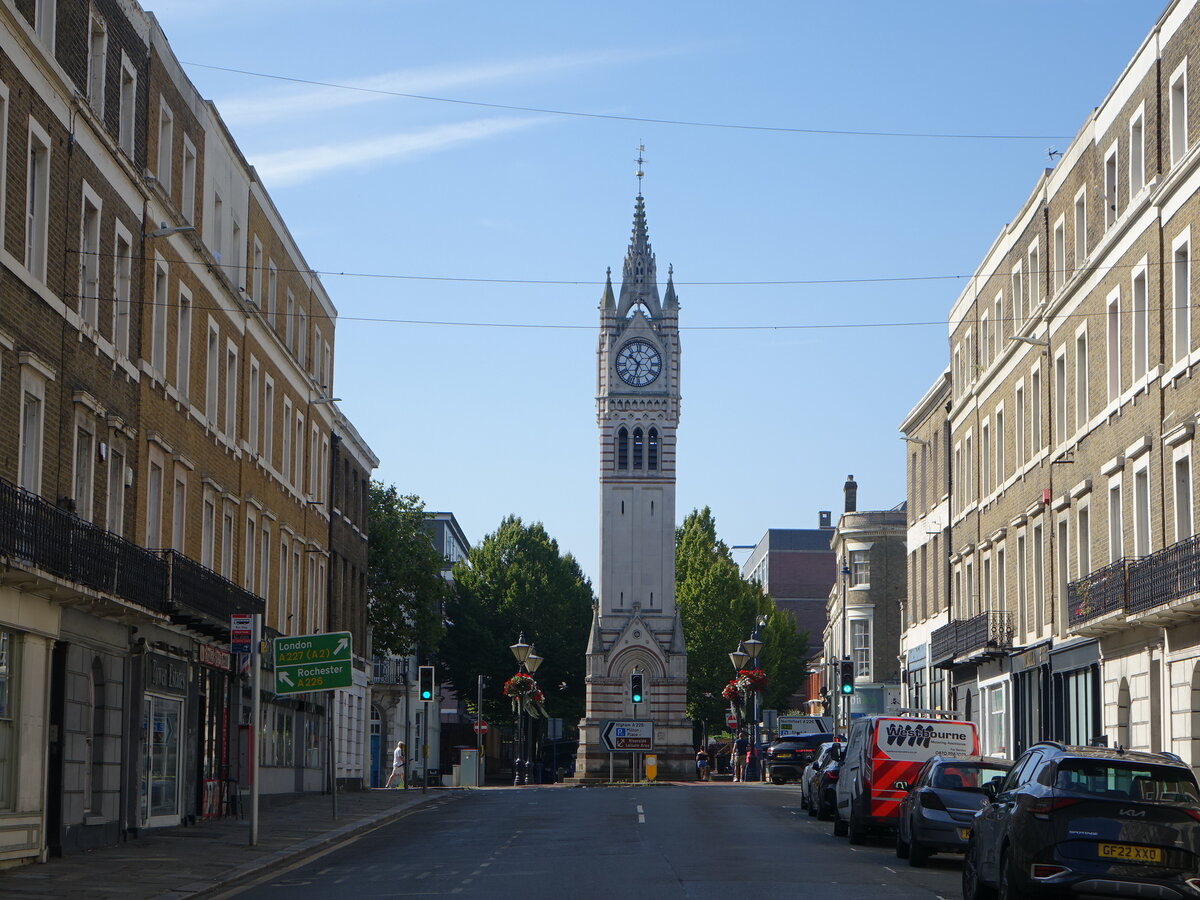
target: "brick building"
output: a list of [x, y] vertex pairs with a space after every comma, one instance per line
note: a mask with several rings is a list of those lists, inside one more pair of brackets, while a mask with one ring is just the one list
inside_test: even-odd
[[[154, 17], [126, 0], [18, 0], [0, 7], [0, 416], [0, 791], [0, 865], [113, 843], [146, 828], [229, 812], [242, 790], [250, 740], [249, 687], [229, 654], [229, 614], [263, 613], [268, 634], [313, 633], [344, 620], [360, 654], [367, 655], [364, 611], [365, 503], [330, 504], [338, 437], [355, 465], [355, 496], [376, 460], [332, 403], [335, 309], [215, 110], [186, 79]], [[264, 792], [311, 790], [323, 786], [327, 709], [302, 700], [266, 699], [259, 747]], [[339, 723], [346, 734], [365, 733], [367, 670], [359, 658], [360, 685]], [[339, 534], [340, 522], [359, 533], [353, 541]]]
[[1194, 0], [1169, 2], [1158, 22], [1052, 169], [1046, 170], [988, 250], [949, 314], [949, 372], [901, 424], [908, 441], [911, 563], [922, 575], [911, 582], [904, 641], [909, 689], [935, 705], [938, 698], [981, 724], [987, 751], [1016, 754], [1041, 737], [1082, 743], [1096, 738], [1131, 748], [1173, 751], [1200, 768], [1200, 657], [1200, 539], [1195, 536], [1196, 481], [1192, 460], [1200, 387], [1200, 317], [1196, 316], [1193, 237], [1200, 237], [1200, 94], [1190, 85], [1190, 62], [1200, 56], [1200, 10]]

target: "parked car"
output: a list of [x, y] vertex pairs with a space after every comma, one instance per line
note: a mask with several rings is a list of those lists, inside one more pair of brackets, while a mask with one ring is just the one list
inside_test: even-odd
[[1125, 751], [1121, 749], [1067, 746], [1056, 742], [1040, 742], [1019, 757], [1001, 786], [984, 787], [989, 799], [975, 816], [961, 878], [965, 900], [973, 900], [998, 893], [1007, 898], [1098, 893], [1113, 896], [1177, 898], [1200, 896], [1200, 788], [1191, 769], [1174, 754]]
[[938, 755], [925, 762], [900, 805], [897, 828], [896, 857], [907, 858], [911, 866], [922, 866], [934, 852], [965, 852], [974, 815], [986, 802], [984, 784], [1001, 782], [1013, 765], [1011, 760], [993, 757], [950, 757]]
[[833, 828], [834, 835], [848, 836], [851, 844], [862, 843], [869, 829], [894, 829], [898, 820], [899, 805], [924, 763], [935, 755], [970, 756], [980, 753], [976, 726], [970, 722], [920, 716], [892, 716], [874, 715], [857, 718], [851, 726], [837, 784]]
[[773, 784], [782, 784], [789, 781], [799, 781], [805, 768], [814, 758], [821, 744], [835, 740], [833, 733], [812, 733], [779, 738], [768, 746], [766, 758], [767, 776]]
[[814, 816], [820, 820], [825, 820], [831, 817], [836, 799], [836, 785], [839, 775], [841, 752], [844, 745], [839, 742], [822, 743], [815, 759], [806, 767], [801, 783], [802, 798], [801, 805], [808, 810], [810, 816]]

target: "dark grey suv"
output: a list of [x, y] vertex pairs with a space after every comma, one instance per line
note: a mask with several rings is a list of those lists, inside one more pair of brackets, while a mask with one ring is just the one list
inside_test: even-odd
[[962, 874], [963, 895], [968, 900], [999, 895], [1006, 898], [1091, 894], [1160, 898], [1200, 898], [1200, 789], [1190, 768], [1173, 754], [1071, 746], [1042, 741], [1018, 758], [1002, 784], [985, 788], [990, 799], [975, 816]]

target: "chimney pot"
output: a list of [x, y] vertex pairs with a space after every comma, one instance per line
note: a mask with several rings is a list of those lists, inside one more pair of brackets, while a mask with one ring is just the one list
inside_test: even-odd
[[857, 485], [852, 474], [848, 478], [844, 485], [844, 490], [845, 500], [844, 511], [848, 513], [856, 511], [857, 505], [856, 499], [857, 495]]

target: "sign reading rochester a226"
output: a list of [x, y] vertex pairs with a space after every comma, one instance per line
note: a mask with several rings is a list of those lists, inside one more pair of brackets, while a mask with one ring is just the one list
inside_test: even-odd
[[654, 750], [654, 723], [650, 721], [624, 721], [606, 720], [601, 722], [600, 736], [603, 749], [610, 752]]
[[352, 686], [352, 646], [350, 632], [281, 637], [274, 639], [275, 683], [276, 694], [291, 694]]

